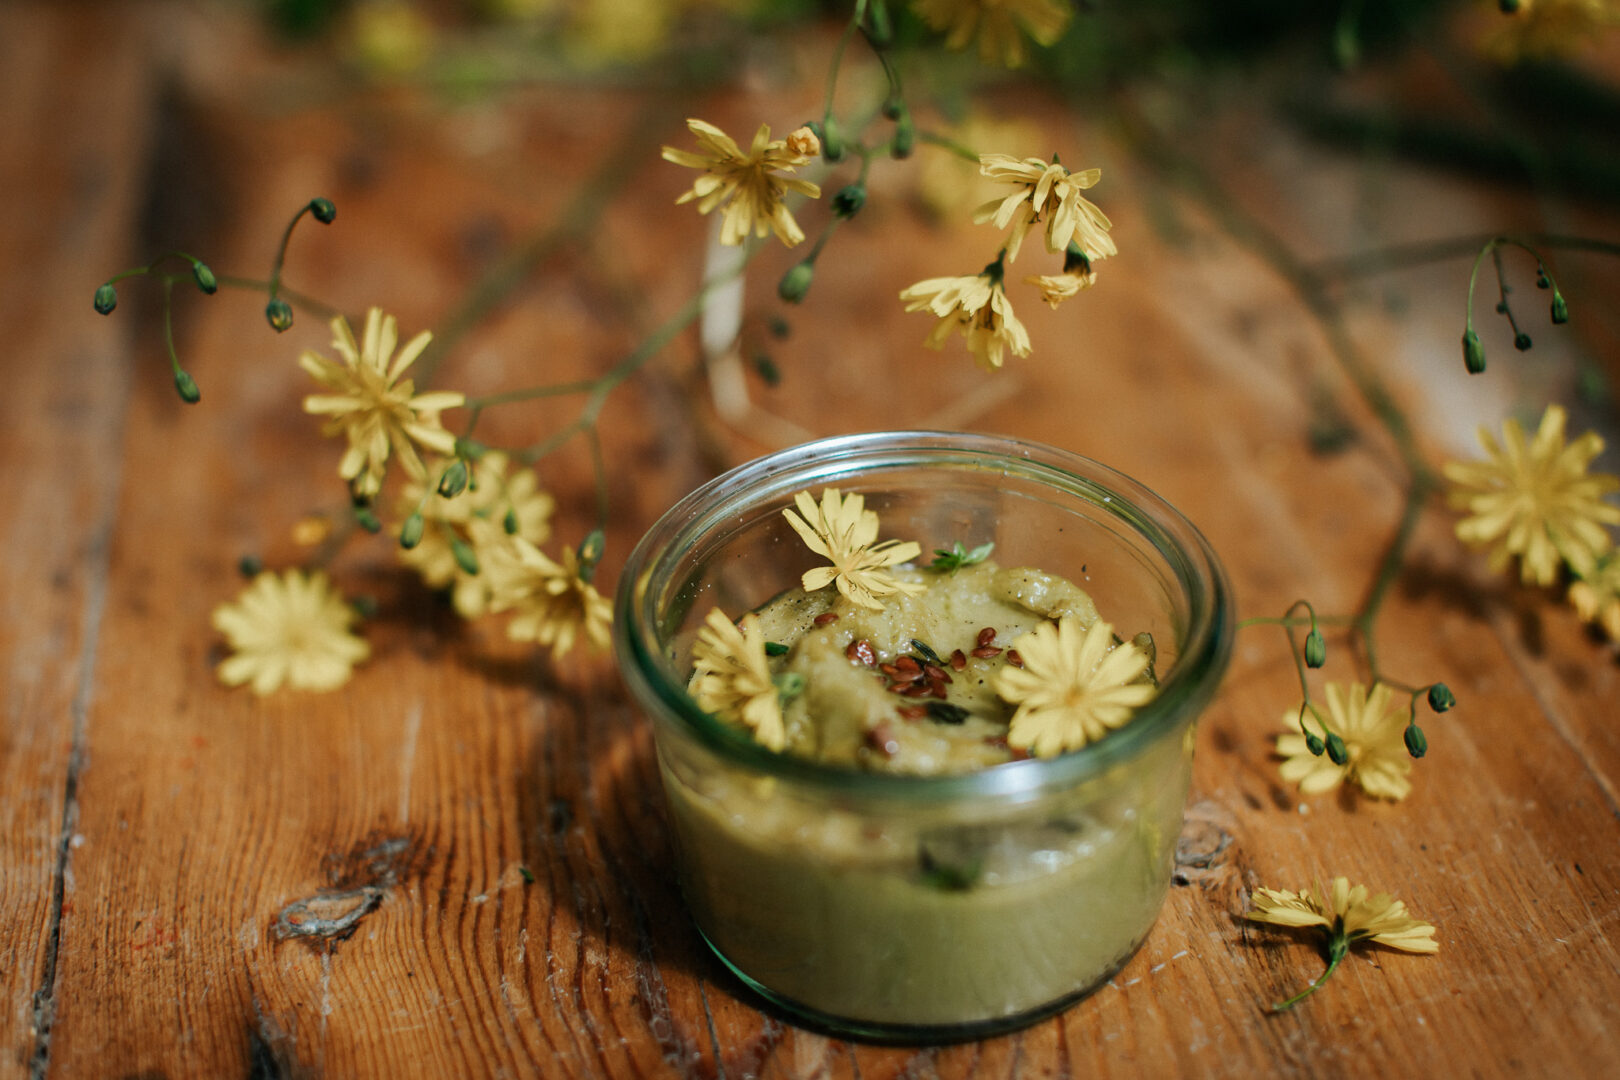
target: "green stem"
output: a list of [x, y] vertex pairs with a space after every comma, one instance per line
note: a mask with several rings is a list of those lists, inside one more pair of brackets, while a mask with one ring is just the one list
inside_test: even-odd
[[947, 136], [926, 130], [919, 130], [916, 135], [920, 141], [942, 148], [975, 165], [979, 164], [981, 155], [976, 151], [962, 144]]
[[304, 215], [312, 212], [312, 203], [305, 203], [293, 216], [286, 226], [274, 259], [267, 289], [269, 299], [277, 298], [286, 254], [294, 229]]
[[1511, 236], [1495, 235], [1475, 235], [1377, 248], [1343, 257], [1307, 264], [1306, 269], [1316, 280], [1345, 282], [1397, 270], [1422, 266], [1458, 258], [1471, 253], [1482, 253], [1493, 243], [1510, 243], [1535, 254], [1537, 249], [1563, 250], [1620, 257], [1620, 243], [1587, 237], [1540, 233]]
[[849, 42], [864, 19], [867, 0], [856, 0], [855, 8], [851, 18], [846, 25], [834, 49], [826, 84], [822, 122], [824, 127], [833, 114], [834, 98], [843, 56]]
[[[328, 320], [344, 314], [341, 310], [298, 291], [283, 287], [278, 287], [279, 295], [295, 307], [313, 312]], [[231, 275], [215, 275], [219, 286], [255, 291], [263, 291], [269, 293], [271, 283], [267, 281]]]
[[1334, 973], [1348, 952], [1348, 942], [1342, 931], [1337, 931], [1330, 939], [1328, 945], [1329, 962], [1323, 973], [1303, 991], [1282, 1002], [1273, 1004], [1271, 1008], [1273, 1012], [1282, 1012], [1291, 1008], [1320, 988]]

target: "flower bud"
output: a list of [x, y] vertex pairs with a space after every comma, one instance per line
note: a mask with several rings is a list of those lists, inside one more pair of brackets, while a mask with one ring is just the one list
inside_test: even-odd
[[200, 391], [193, 377], [183, 369], [177, 369], [174, 373], [174, 383], [177, 391], [182, 400], [189, 404], [196, 404], [200, 399]]
[[1320, 737], [1311, 732], [1306, 732], [1305, 739], [1307, 748], [1312, 755], [1319, 757], [1324, 753], [1324, 744]]
[[1566, 301], [1560, 292], [1555, 291], [1551, 304], [1551, 321], [1555, 324], [1561, 325], [1568, 322], [1569, 315]]
[[1517, 13], [1521, 7], [1521, 0], [1499, 0], [1499, 9], [1502, 13], [1511, 15]]
[[440, 479], [437, 489], [438, 494], [445, 498], [452, 498], [461, 493], [467, 487], [468, 479], [468, 472], [465, 462], [458, 458], [445, 470]]
[[898, 97], [891, 97], [886, 99], [882, 107], [883, 116], [892, 121], [897, 121], [907, 112], [907, 107], [903, 99]]
[[867, 13], [868, 19], [866, 30], [869, 41], [875, 46], [880, 47], [886, 46], [893, 40], [893, 27], [886, 3], [882, 0], [869, 0]]
[[792, 303], [802, 302], [810, 287], [814, 276], [814, 264], [807, 260], [794, 266], [779, 280], [778, 295], [782, 300]]
[[1313, 669], [1321, 668], [1325, 662], [1326, 655], [1325, 642], [1318, 630], [1312, 629], [1306, 637], [1303, 653], [1306, 665]]
[[581, 542], [578, 552], [579, 561], [582, 568], [593, 567], [600, 561], [605, 549], [605, 532], [600, 528], [595, 528]]
[[400, 546], [407, 550], [415, 548], [420, 542], [423, 536], [425, 525], [423, 515], [419, 512], [413, 512], [402, 525], [399, 537]]
[[515, 535], [519, 532], [520, 524], [515, 508], [509, 508], [506, 513], [503, 519], [503, 528], [508, 535]]
[[242, 577], [251, 579], [263, 571], [264, 567], [261, 559], [253, 555], [242, 555], [238, 561], [237, 570]]
[[353, 511], [356, 522], [367, 532], [374, 534], [381, 532], [381, 523], [372, 509], [364, 504], [354, 507]]
[[469, 575], [477, 575], [480, 571], [480, 566], [475, 552], [472, 547], [459, 537], [451, 537], [450, 544], [452, 555], [459, 568]]
[[780, 385], [782, 378], [780, 369], [771, 356], [764, 353], [758, 353], [753, 358], [753, 365], [756, 371], [768, 387], [774, 388]]
[[1437, 713], [1443, 713], [1448, 711], [1456, 705], [1456, 699], [1453, 693], [1445, 683], [1441, 682], [1430, 686], [1427, 697], [1431, 709]]
[[212, 295], [217, 292], [218, 286], [216, 277], [212, 270], [204, 263], [200, 261], [194, 261], [192, 265], [194, 279], [197, 286], [204, 294]]
[[1522, 352], [1527, 351], [1532, 348], [1532, 340], [1530, 336], [1524, 332], [1520, 332], [1515, 335], [1514, 345], [1517, 350]]
[[1339, 734], [1330, 731], [1326, 740], [1325, 746], [1327, 754], [1334, 764], [1342, 767], [1348, 764], [1349, 756], [1345, 743]]
[[311, 200], [309, 204], [309, 210], [316, 219], [323, 224], [331, 224], [335, 218], [336, 209], [334, 204], [326, 198], [318, 197]]
[[897, 160], [909, 158], [914, 150], [916, 135], [915, 124], [908, 110], [898, 118], [896, 128], [890, 147], [890, 157]]
[[866, 188], [860, 184], [851, 184], [843, 188], [835, 194], [831, 204], [834, 213], [840, 217], [846, 219], [850, 218], [862, 208], [866, 199]]
[[1462, 343], [1466, 370], [1471, 374], [1480, 374], [1486, 370], [1486, 358], [1484, 349], [1476, 333], [1470, 327], [1463, 336]]
[[115, 309], [117, 302], [117, 295], [114, 286], [110, 283], [104, 283], [96, 289], [94, 296], [94, 308], [99, 314], [108, 315]]
[[1405, 729], [1404, 736], [1405, 745], [1410, 756], [1415, 759], [1420, 759], [1425, 756], [1427, 749], [1427, 743], [1426, 738], [1420, 727], [1415, 724], [1411, 724]]
[[819, 128], [807, 124], [796, 129], [787, 135], [785, 139], [786, 148], [792, 153], [807, 159], [817, 155], [822, 151], [818, 133]]
[[293, 312], [289, 305], [283, 300], [278, 297], [273, 297], [268, 303], [265, 309], [265, 316], [270, 326], [279, 333], [289, 329], [293, 322]]
[[820, 136], [822, 144], [822, 155], [826, 161], [833, 163], [843, 160], [845, 147], [836, 119], [829, 114], [822, 125]]

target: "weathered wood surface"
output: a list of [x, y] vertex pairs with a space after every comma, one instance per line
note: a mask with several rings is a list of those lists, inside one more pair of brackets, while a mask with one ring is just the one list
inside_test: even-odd
[[[648, 738], [605, 659], [574, 658], [559, 669], [503, 642], [497, 627], [459, 626], [393, 566], [385, 544], [355, 544], [334, 569], [346, 589], [378, 597], [372, 659], [340, 695], [255, 698], [217, 686], [209, 611], [238, 588], [237, 556], [293, 559], [292, 522], [335, 501], [334, 453], [295, 404], [305, 389], [295, 352], [327, 339], [313, 315], [280, 338], [264, 328], [251, 293], [178, 298], [176, 340], [205, 397], [188, 410], [169, 389], [154, 290], [130, 281], [112, 320], [96, 319], [88, 298], [109, 271], [178, 246], [226, 271], [262, 277], [288, 211], [317, 193], [337, 200], [339, 222], [299, 234], [288, 282], [355, 313], [376, 302], [413, 329], [441, 321], [464, 285], [552, 218], [638, 115], [633, 97], [548, 88], [455, 107], [409, 92], [290, 104], [308, 71], [284, 66], [238, 21], [186, 7], [0, 6], [0, 249], [7, 254], [0, 418], [0, 678], [0, 1077], [694, 1076], [1613, 1075], [1620, 1070], [1620, 968], [1612, 936], [1620, 906], [1620, 667], [1551, 596], [1518, 592], [1454, 545], [1444, 511], [1432, 511], [1381, 623], [1385, 661], [1401, 677], [1450, 681], [1464, 707], [1429, 724], [1432, 748], [1404, 805], [1298, 797], [1278, 783], [1268, 744], [1296, 693], [1278, 635], [1245, 631], [1224, 690], [1201, 726], [1191, 816], [1230, 843], [1169, 902], [1147, 945], [1109, 985], [1066, 1014], [1010, 1037], [942, 1048], [872, 1047], [828, 1039], [765, 1012], [705, 951], [679, 905]], [[1149, 177], [1115, 149], [1105, 198], [1123, 248], [1092, 292], [1058, 313], [1026, 311], [1037, 354], [988, 380], [954, 346], [941, 357], [918, 348], [927, 326], [890, 301], [902, 284], [983, 264], [984, 234], [932, 228], [902, 200], [878, 201], [838, 237], [789, 340], [773, 347], [786, 383], [755, 398], [779, 418], [739, 435], [712, 420], [686, 337], [610, 404], [602, 431], [614, 465], [608, 574], [661, 508], [703, 478], [800, 428], [819, 434], [930, 421], [1016, 433], [1108, 460], [1185, 508], [1223, 554], [1245, 615], [1277, 612], [1301, 594], [1340, 611], [1355, 604], [1399, 510], [1390, 455], [1282, 279], [1184, 203], [1191, 245], [1167, 245], [1148, 224]], [[446, 367], [443, 382], [480, 390], [599, 372], [691, 293], [705, 232], [696, 216], [669, 206], [682, 183], [651, 145], [599, 228], [551, 257]], [[1262, 1011], [1319, 972], [1313, 947], [1239, 922], [1247, 889], [1342, 873], [1396, 893], [1441, 929], [1438, 958], [1360, 951], [1308, 1006], [1280, 1017]], [[1425, 411], [1434, 451], [1465, 454], [1473, 423], [1501, 415], [1513, 382], [1463, 388], [1454, 325], [1465, 267], [1399, 275], [1408, 311], [1392, 319], [1371, 301], [1351, 303], [1356, 337]], [[1337, 210], [1356, 168], [1271, 127], [1233, 122], [1229, 168], [1242, 161], [1240, 201], [1308, 256], [1349, 251], [1370, 235]], [[1378, 234], [1401, 239], [1534, 223], [1515, 194], [1394, 171]], [[693, 107], [732, 130], [809, 115], [811, 100], [734, 94]], [[1334, 458], [1304, 452], [1313, 391], [1338, 393], [1363, 437]], [[586, 457], [547, 461], [565, 538], [588, 528], [593, 498]], [[347, 937], [283, 937], [278, 919], [335, 893], [365, 908]], [[491, 419], [514, 442], [572, 418], [564, 402]], [[1048, 109], [1066, 161], [1099, 135]], [[772, 251], [753, 282], [760, 298], [790, 257]], [[1329, 673], [1352, 678], [1349, 650], [1337, 648]], [[677, 111], [654, 141], [680, 140]]]

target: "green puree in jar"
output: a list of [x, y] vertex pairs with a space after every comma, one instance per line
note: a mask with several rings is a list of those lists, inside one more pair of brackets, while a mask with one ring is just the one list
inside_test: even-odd
[[[887, 1029], [965, 1025], [1047, 1011], [1105, 980], [1141, 943], [1162, 902], [1190, 768], [1190, 740], [1165, 740], [1071, 788], [1020, 804], [979, 800], [911, 802], [902, 795], [881, 815], [810, 797], [794, 785], [741, 771], [687, 770], [663, 760], [689, 905], [714, 947], [746, 980], [792, 1008]], [[995, 691], [995, 672], [1020, 661], [1011, 643], [1047, 620], [1073, 619], [1089, 627], [1100, 618], [1091, 598], [1071, 581], [1031, 568], [1004, 569], [986, 562], [941, 572], [897, 568], [896, 579], [926, 586], [918, 595], [888, 594], [880, 612], [857, 606], [832, 589], [786, 591], [757, 612], [776, 682], [794, 693], [783, 709], [786, 753], [847, 770], [927, 776], [973, 772], [1025, 756], [1006, 744], [1014, 708]], [[1144, 633], [1134, 640], [1152, 659], [1152, 639]], [[1140, 681], [1154, 681], [1151, 661]]]

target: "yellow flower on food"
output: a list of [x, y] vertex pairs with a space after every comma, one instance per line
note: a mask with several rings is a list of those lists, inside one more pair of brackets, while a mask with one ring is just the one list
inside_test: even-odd
[[1604, 32], [1620, 25], [1620, 4], [1612, 0], [1519, 0], [1517, 10], [1497, 16], [1494, 31], [1486, 42], [1486, 51], [1502, 62], [1511, 64], [1526, 59], [1537, 59], [1570, 53], [1599, 39]]
[[[424, 481], [412, 480], [404, 486], [396, 509], [402, 520], [417, 512], [425, 519], [421, 539], [414, 548], [399, 548], [400, 561], [415, 569], [431, 589], [453, 586], [452, 599], [457, 612], [468, 620], [482, 615], [488, 607], [488, 579], [482, 574], [471, 573], [457, 561], [452, 541], [471, 545], [475, 553], [513, 534], [537, 545], [548, 539], [555, 499], [540, 487], [534, 471], [523, 467], [508, 475], [509, 458], [500, 451], [488, 451], [474, 464], [467, 488], [449, 499], [437, 493], [435, 481], [449, 463], [436, 460]], [[506, 532], [509, 523], [515, 532]]]
[[1571, 585], [1567, 597], [1583, 621], [1598, 623], [1612, 641], [1620, 642], [1620, 554], [1612, 551], [1585, 570], [1578, 569], [1582, 576]]
[[662, 149], [663, 160], [705, 171], [677, 201], [679, 205], [696, 199], [703, 215], [724, 206], [720, 243], [739, 246], [751, 232], [761, 237], [772, 231], [788, 247], [804, 240], [804, 234], [784, 203], [784, 196], [789, 190], [814, 198], [821, 194], [818, 185], [800, 178], [777, 175], [807, 164], [821, 151], [818, 138], [807, 128], [799, 128], [783, 140], [771, 141], [769, 124], [760, 125], [747, 155], [720, 129], [699, 119], [688, 119], [688, 127], [696, 137], [700, 148], [697, 153], [667, 146]]
[[1444, 473], [1454, 486], [1449, 497], [1450, 504], [1472, 515], [1459, 522], [1455, 532], [1461, 541], [1478, 548], [1495, 543], [1488, 563], [1494, 572], [1503, 569], [1514, 554], [1520, 557], [1523, 582], [1549, 586], [1557, 579], [1560, 562], [1566, 560], [1578, 569], [1591, 564], [1613, 543], [1603, 525], [1620, 523], [1620, 508], [1605, 502], [1602, 496], [1620, 490], [1620, 478], [1607, 474], [1587, 474], [1587, 466], [1603, 450], [1603, 439], [1592, 431], [1565, 445], [1565, 409], [1549, 404], [1530, 444], [1516, 418], [1504, 422], [1502, 444], [1483, 426], [1478, 436], [1488, 456], [1488, 461], [1445, 464]]
[[1289, 730], [1277, 737], [1276, 752], [1287, 759], [1280, 765], [1280, 775], [1285, 782], [1297, 783], [1302, 794], [1315, 795], [1334, 790], [1347, 780], [1372, 797], [1398, 801], [1410, 794], [1412, 761], [1405, 743], [1406, 716], [1392, 704], [1390, 687], [1376, 683], [1369, 694], [1358, 682], [1347, 689], [1332, 681], [1325, 686], [1326, 709], [1325, 726], [1343, 740], [1347, 756], [1346, 765], [1336, 765], [1328, 754], [1313, 755], [1300, 728], [1299, 710], [1286, 712], [1283, 725]]
[[995, 182], [1013, 185], [1013, 192], [979, 206], [974, 216], [975, 223], [993, 222], [997, 229], [1010, 229], [1006, 258], [1015, 259], [1031, 226], [1045, 222], [1045, 244], [1049, 252], [1067, 252], [1072, 241], [1091, 263], [1118, 253], [1110, 234], [1111, 222], [1098, 207], [1080, 194], [1098, 183], [1101, 170], [1095, 168], [1072, 174], [1060, 164], [1033, 157], [1020, 159], [1000, 154], [981, 155], [981, 174]]
[[373, 307], [368, 313], [362, 342], [358, 347], [347, 323], [341, 316], [332, 320], [333, 343], [343, 362], [339, 364], [309, 349], [300, 354], [299, 364], [333, 394], [307, 396], [302, 404], [307, 413], [330, 416], [323, 433], [347, 435], [348, 447], [339, 465], [339, 473], [360, 495], [374, 495], [379, 491], [391, 450], [409, 474], [420, 481], [427, 475], [416, 445], [444, 454], [453, 453], [455, 440], [441, 425], [439, 412], [464, 404], [462, 393], [442, 391], [416, 395], [413, 380], [400, 378], [432, 339], [427, 331], [418, 334], [394, 357], [397, 340], [396, 320]]
[[1022, 668], [1009, 665], [997, 672], [993, 688], [1002, 699], [1017, 706], [1007, 738], [1009, 747], [1028, 750], [1036, 756], [1047, 757], [1078, 749], [1126, 723], [1137, 709], [1153, 698], [1157, 689], [1149, 683], [1136, 681], [1148, 670], [1148, 655], [1132, 641], [1115, 645], [1111, 625], [1097, 620], [1088, 628], [1076, 617], [1065, 616], [1056, 624], [1046, 622], [1011, 642], [1023, 662]]
[[1329, 963], [1323, 974], [1300, 994], [1272, 1007], [1278, 1011], [1289, 1008], [1321, 986], [1334, 972], [1352, 945], [1366, 940], [1411, 953], [1432, 954], [1439, 952], [1435, 926], [1412, 917], [1403, 902], [1383, 893], [1370, 896], [1366, 885], [1351, 886], [1346, 877], [1337, 877], [1327, 891], [1320, 886], [1298, 892], [1257, 888], [1252, 897], [1254, 908], [1244, 914], [1249, 921], [1320, 931], [1326, 940]]
[[1073, 13], [1063, 0], [912, 0], [912, 9], [935, 31], [946, 34], [946, 48], [961, 51], [977, 36], [981, 61], [988, 63], [1001, 63], [1010, 68], [1020, 67], [1027, 58], [1026, 35], [1042, 46], [1051, 46], [1061, 37]]
[[490, 612], [516, 612], [507, 627], [508, 638], [550, 646], [555, 659], [567, 655], [581, 635], [599, 649], [607, 648], [612, 617], [611, 604], [584, 578], [577, 552], [566, 546], [558, 564], [520, 536], [507, 536], [504, 543], [495, 543], [481, 550], [481, 574], [489, 574]]
[[772, 750], [781, 750], [785, 742], [785, 729], [778, 690], [772, 678], [765, 653], [765, 637], [756, 614], [746, 614], [738, 625], [733, 623], [719, 608], [712, 608], [708, 614], [693, 648], [694, 676], [691, 689], [699, 707], [721, 719], [748, 727], [757, 741]]
[[280, 574], [270, 571], [259, 573], [234, 602], [219, 605], [212, 614], [212, 624], [224, 635], [234, 653], [217, 666], [218, 678], [229, 686], [249, 685], [256, 694], [267, 694], [284, 685], [292, 689], [323, 691], [335, 689], [349, 679], [353, 665], [369, 656], [369, 646], [349, 630], [358, 617], [320, 570], [307, 575], [296, 568]]
[[927, 310], [940, 319], [924, 342], [927, 348], [940, 349], [953, 332], [961, 330], [979, 365], [987, 371], [1001, 368], [1007, 349], [1019, 357], [1026, 357], [1031, 349], [1027, 330], [1017, 318], [1005, 293], [999, 262], [979, 275], [927, 279], [911, 285], [899, 294], [908, 312]]
[[852, 602], [870, 610], [883, 610], [881, 597], [899, 593], [915, 595], [925, 590], [922, 584], [902, 581], [887, 569], [916, 558], [921, 553], [919, 543], [892, 539], [877, 543], [880, 526], [878, 513], [865, 509], [864, 496], [856, 492], [844, 497], [837, 488], [824, 488], [819, 506], [806, 490], [794, 496], [799, 513], [784, 508], [783, 516], [812, 552], [831, 560], [832, 565], [807, 570], [801, 577], [802, 588], [812, 592], [834, 583], [840, 593]]

